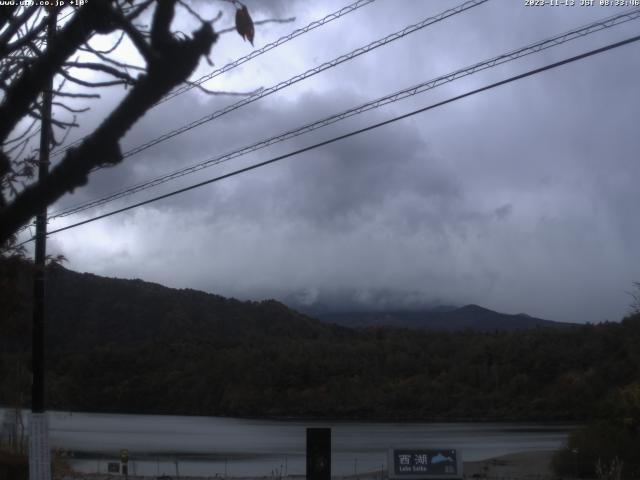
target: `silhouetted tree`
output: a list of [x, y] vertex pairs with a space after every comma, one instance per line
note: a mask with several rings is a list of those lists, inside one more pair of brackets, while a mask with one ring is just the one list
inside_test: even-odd
[[632, 299], [630, 306], [631, 311], [631, 315], [636, 315], [640, 314], [640, 282], [633, 282], [634, 291], [630, 292]]
[[[0, 8], [0, 88], [2, 96], [0, 108], [0, 247], [7, 245], [19, 229], [41, 210], [65, 194], [87, 183], [89, 173], [97, 167], [115, 165], [122, 161], [119, 141], [132, 126], [157, 102], [174, 88], [187, 80], [203, 58], [207, 58], [219, 35], [214, 31], [213, 24], [218, 19], [205, 20], [184, 0], [89, 0], [81, 6], [48, 7], [11, 5]], [[51, 146], [60, 145], [63, 133], [76, 124], [75, 114], [85, 110], [72, 107], [70, 103], [73, 99], [98, 97], [96, 91], [70, 93], [64, 88], [68, 85], [95, 88], [123, 85], [129, 89], [124, 98], [105, 117], [100, 125], [73, 148], [67, 150], [44, 181], [32, 182], [35, 160], [33, 155], [26, 151], [43, 115], [39, 100], [43, 91], [54, 77], [54, 105], [72, 115], [68, 120], [52, 119]], [[237, 0], [225, 0], [236, 7], [236, 28], [243, 38], [253, 41], [253, 23], [245, 6]], [[174, 32], [171, 25], [179, 7], [199, 22], [199, 28], [190, 35]], [[124, 37], [128, 38], [145, 63], [139, 65], [127, 64], [113, 54]], [[97, 35], [114, 35], [114, 45], [106, 50], [96, 49], [88, 42]], [[57, 13], [66, 17], [49, 42], [46, 41], [47, 24], [52, 16]], [[99, 81], [88, 82], [77, 75], [81, 70], [97, 72], [104, 77]], [[142, 19], [149, 20], [149, 26], [138, 24]]]

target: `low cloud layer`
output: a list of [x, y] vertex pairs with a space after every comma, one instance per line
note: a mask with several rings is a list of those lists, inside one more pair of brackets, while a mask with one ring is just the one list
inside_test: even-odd
[[[242, 298], [274, 297], [302, 305], [335, 303], [336, 308], [418, 308], [435, 304], [476, 303], [501, 311], [574, 322], [616, 320], [625, 314], [630, 298], [625, 293], [640, 276], [637, 240], [640, 235], [640, 202], [637, 121], [639, 108], [637, 46], [631, 46], [537, 77], [527, 79], [188, 193], [51, 237], [50, 247], [70, 257], [70, 268], [112, 276], [137, 277], [177, 287], [195, 288]], [[88, 186], [60, 202], [60, 207], [91, 199], [234, 149], [464, 65], [615, 12], [611, 10], [526, 11], [521, 5], [491, 2], [448, 23], [372, 53], [309, 82], [263, 100], [133, 157], [117, 168], [95, 174]], [[443, 99], [497, 79], [624, 37], [633, 25], [457, 82], [400, 104], [390, 106], [187, 177], [103, 210], [158, 194], [294, 150]], [[428, 1], [412, 12], [378, 2], [327, 30], [347, 33], [345, 37], [319, 32], [312, 38], [325, 42], [314, 50], [314, 44], [302, 40], [285, 50], [295, 58], [272, 56], [246, 65], [242, 72], [264, 87], [299, 72], [299, 62], [323, 61], [386, 32], [384, 18], [401, 26], [438, 11]], [[125, 149], [237, 100], [191, 93], [161, 107], [138, 124], [125, 141]], [[298, 17], [296, 27], [308, 22], [319, 5], [294, 3], [281, 8]], [[244, 88], [229, 80], [211, 88]], [[275, 36], [294, 27], [284, 25], [268, 31]], [[55, 227], [83, 217], [68, 218]], [[272, 66], [279, 61], [282, 73]]]

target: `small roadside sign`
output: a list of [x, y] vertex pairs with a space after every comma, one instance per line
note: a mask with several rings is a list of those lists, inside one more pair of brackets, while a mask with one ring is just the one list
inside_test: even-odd
[[402, 448], [393, 448], [389, 450], [389, 478], [394, 479], [463, 479], [462, 457], [461, 452], [454, 448], [418, 448], [404, 447]]

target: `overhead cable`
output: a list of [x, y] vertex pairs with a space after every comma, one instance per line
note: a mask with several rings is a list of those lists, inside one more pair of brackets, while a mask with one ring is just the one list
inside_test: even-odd
[[[458, 6], [447, 10], [437, 15], [423, 20], [415, 24], [408, 26], [401, 30], [340, 56], [279, 83], [271, 87], [262, 89], [239, 101], [181, 127], [177, 128], [123, 153], [123, 158], [127, 158], [158, 144], [213, 120], [290, 86], [380, 47], [455, 15], [487, 2], [490, 0], [469, 0]], [[94, 171], [101, 168], [97, 167]]]
[[263, 89], [235, 103], [223, 108], [181, 127], [168, 132], [128, 151], [123, 154], [123, 158], [127, 158], [169, 139], [186, 132], [263, 98], [320, 73], [387, 44], [458, 14], [485, 3], [490, 0], [469, 0], [462, 4], [416, 23], [352, 51], [288, 79], [268, 88]]
[[312, 22], [306, 26], [296, 30], [259, 49], [253, 51], [247, 55], [229, 63], [220, 68], [193, 81], [183, 85], [166, 96], [157, 103], [162, 103], [190, 90], [195, 87], [255, 58], [289, 41], [314, 29], [330, 22], [356, 10], [371, 3], [376, 0], [359, 0], [351, 4], [318, 20]]
[[[250, 166], [201, 182], [131, 205], [66, 226], [50, 231], [49, 235], [64, 231], [121, 213], [213, 183], [298, 155], [315, 149], [398, 121], [445, 105], [482, 92], [532, 76], [540, 73], [602, 53], [640, 40], [640, 35], [621, 41], [538, 68], [508, 78], [442, 101], [384, 121], [302, 148]], [[17, 245], [21, 246], [35, 239], [33, 237]]]
[[[376, 1], [377, 0], [357, 0], [349, 5], [329, 14], [322, 18], [314, 21], [303, 27], [295, 30], [289, 34], [278, 39], [258, 49], [254, 50], [247, 55], [230, 62], [223, 66], [197, 79], [179, 87], [168, 94], [155, 104], [158, 105], [181, 94], [185, 93], [193, 88], [237, 67], [247, 62], [308, 32], [342, 17]], [[51, 154], [55, 156], [60, 154], [83, 141], [84, 137], [59, 149]]]
[[80, 204], [51, 214], [52, 219], [64, 217], [84, 211], [165, 183], [172, 180], [227, 161], [310, 132], [348, 118], [418, 94], [464, 77], [564, 43], [633, 20], [640, 18], [640, 8], [631, 12], [616, 15], [570, 30], [566, 32], [488, 59], [382, 97], [364, 104], [269, 138], [261, 140], [250, 145], [208, 159], [193, 165], [119, 191], [98, 199]]

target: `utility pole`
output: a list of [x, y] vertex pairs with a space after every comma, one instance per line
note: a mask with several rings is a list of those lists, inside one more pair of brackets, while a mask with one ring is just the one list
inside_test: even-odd
[[[49, 440], [48, 420], [45, 408], [44, 395], [45, 391], [44, 362], [45, 272], [46, 246], [47, 212], [46, 207], [36, 216], [35, 265], [33, 292], [32, 345], [32, 369], [31, 416], [29, 424], [30, 431], [29, 438], [29, 480], [51, 480], [51, 470]], [[38, 181], [44, 180], [48, 175], [50, 159], [50, 152], [53, 82], [52, 77], [42, 92], [41, 124]], [[52, 42], [56, 29], [56, 8], [49, 9], [47, 31], [47, 50], [52, 48]]]

